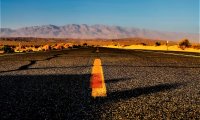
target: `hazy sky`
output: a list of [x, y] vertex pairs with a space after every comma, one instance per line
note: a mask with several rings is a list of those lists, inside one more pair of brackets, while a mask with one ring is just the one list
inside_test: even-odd
[[199, 0], [1, 0], [1, 27], [18, 28], [26, 26], [45, 25], [50, 24], [59, 25], [74, 24], [88, 24], [90, 25], [95, 24], [116, 25], [128, 27], [132, 27], [145, 28], [154, 30], [169, 31], [182, 32], [199, 33]]

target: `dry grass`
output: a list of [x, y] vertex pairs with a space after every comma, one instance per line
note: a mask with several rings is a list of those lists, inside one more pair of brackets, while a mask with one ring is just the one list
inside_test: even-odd
[[[74, 45], [84, 45], [85, 43], [89, 46], [102, 46], [112, 48], [131, 49], [135, 49], [154, 50], [167, 50], [166, 41], [167, 40], [156, 40], [140, 38], [134, 38], [114, 39], [72, 39], [68, 38], [64, 39], [65, 38], [60, 39], [56, 38], [0, 38], [0, 46], [2, 45], [17, 46], [20, 44], [19, 43], [23, 46], [27, 47], [31, 47], [32, 51], [38, 51], [47, 50], [51, 49], [47, 46], [49, 46], [53, 49], [61, 49], [70, 47]], [[195, 44], [188, 48], [185, 48], [183, 51], [182, 49], [178, 47], [177, 43], [172, 41], [169, 41], [168, 46], [169, 44], [168, 50], [171, 51], [175, 51], [194, 52], [200, 52], [200, 46], [199, 44]], [[160, 44], [160, 46], [155, 46], [156, 42]]]
[[[20, 41], [21, 45], [42, 45], [60, 43], [70, 43], [74, 44], [83, 45], [85, 43], [87, 43], [87, 45], [119, 45], [117, 44], [123, 45], [127, 45], [140, 44], [144, 43], [148, 45], [154, 45], [156, 41], [157, 42], [161, 43], [161, 45], [166, 44], [166, 40], [157, 40], [153, 39], [137, 38], [132, 38], [114, 39], [81, 39], [63, 38], [33, 38], [22, 37], [18, 37], [14, 38], [0, 38], [0, 45], [18, 45]], [[176, 42], [169, 41], [171, 45], [176, 44]]]
[[[125, 47], [119, 46], [115, 46], [112, 45], [108, 46], [102, 46], [105, 47], [112, 48], [127, 49], [136, 49], [151, 50], [163, 50], [161, 51], [166, 50], [167, 50], [167, 46], [163, 45], [159, 46], [149, 46], [137, 45], [123, 46]], [[175, 51], [190, 52], [199, 52], [200, 54], [200, 49], [194, 49], [193, 47], [189, 48], [187, 48], [183, 50], [182, 49], [177, 46], [179, 45], [172, 45], [174, 46], [169, 46], [168, 49], [168, 51]]]
[[200, 50], [200, 45], [196, 44], [191, 46], [193, 47], [191, 48], [195, 49]]

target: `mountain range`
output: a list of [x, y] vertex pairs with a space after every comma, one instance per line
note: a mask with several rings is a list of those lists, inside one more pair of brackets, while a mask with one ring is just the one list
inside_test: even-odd
[[68, 38], [89, 39], [109, 39], [130, 38], [136, 38], [134, 37], [140, 38], [157, 39], [162, 40], [166, 40], [177, 41], [181, 39], [187, 38], [193, 42], [198, 42], [199, 38], [199, 34], [187, 33], [171, 32], [167, 32], [151, 30], [135, 28], [130, 28], [118, 26], [114, 26], [102, 25], [97, 24], [97, 25], [77, 24], [69, 24], [64, 26], [48, 25], [37, 26], [18, 28], [20, 29], [1, 28], [0, 31], [0, 37], [30, 37], [51, 38]]

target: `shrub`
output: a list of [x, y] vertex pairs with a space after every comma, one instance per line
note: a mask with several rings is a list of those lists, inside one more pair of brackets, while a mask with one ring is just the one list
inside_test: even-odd
[[87, 46], [87, 43], [84, 43], [83, 46]]
[[160, 42], [156, 42], [155, 45], [156, 46], [160, 46], [162, 44]]
[[5, 46], [0, 46], [0, 50], [3, 50], [3, 47]]
[[39, 45], [35, 45], [35, 48], [39, 48], [41, 46]]
[[1, 49], [6, 53], [11, 53], [15, 51], [10, 47], [11, 46], [6, 45], [3, 45], [5, 46]]
[[122, 45], [122, 47], [126, 47], [131, 45]]
[[144, 43], [141, 43], [141, 45], [146, 46], [148, 44]]
[[74, 45], [71, 47], [76, 48], [80, 48], [82, 46], [80, 45]]
[[191, 47], [191, 45], [188, 39], [185, 39], [179, 42], [179, 46], [183, 51], [186, 47], [187, 48]]
[[200, 50], [200, 45], [192, 45], [192, 48], [195, 49]]

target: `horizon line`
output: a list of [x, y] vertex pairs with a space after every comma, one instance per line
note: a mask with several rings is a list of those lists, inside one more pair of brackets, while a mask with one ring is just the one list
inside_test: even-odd
[[81, 24], [77, 23], [70, 23], [68, 24], [61, 25], [51, 24], [47, 24], [35, 25], [31, 25], [19, 27], [14, 28], [12, 27], [13, 28], [9, 27], [0, 27], [0, 29], [7, 29], [16, 30], [24, 28], [35, 27], [49, 26], [47, 25], [51, 26], [49, 25], [60, 27], [70, 25], [84, 25], [91, 26], [100, 25], [112, 27], [121, 27], [127, 29], [133, 29], [148, 30], [158, 32], [163, 32], [174, 33], [178, 33], [193, 34], [200, 34], [200, 30], [199, 33], [190, 32], [174, 31], [161, 30], [155, 29], [146, 28], [142, 28], [131, 26], [127, 27], [129, 26], [118, 25], [114, 25], [102, 24], [93, 24], [79, 23]]

